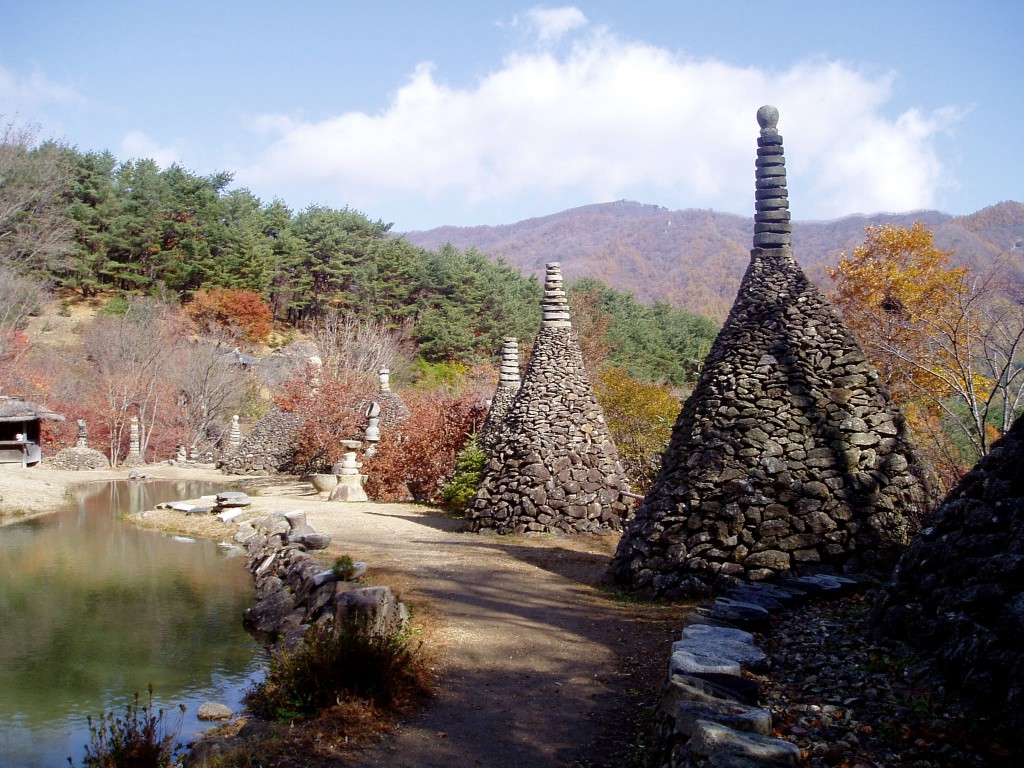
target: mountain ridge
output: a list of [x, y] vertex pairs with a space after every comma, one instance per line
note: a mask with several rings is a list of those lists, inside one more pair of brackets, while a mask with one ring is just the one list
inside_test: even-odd
[[[545, 263], [558, 260], [568, 281], [591, 275], [615, 288], [630, 291], [641, 301], [663, 300], [722, 321], [731, 305], [748, 262], [753, 235], [753, 218], [705, 209], [672, 210], [656, 205], [623, 200], [590, 204], [510, 224], [442, 227], [401, 234], [410, 243], [433, 250], [449, 243], [459, 249], [475, 248], [493, 259], [501, 258], [527, 274], [542, 275]], [[855, 214], [825, 221], [793, 221], [793, 252], [810, 278], [827, 290], [829, 282], [824, 268], [835, 264], [841, 254], [863, 244], [865, 227], [886, 224], [909, 226], [918, 220], [932, 229], [936, 246], [953, 252], [956, 261], [984, 271], [1005, 253], [1009, 275], [1018, 286], [1024, 286], [1024, 202], [1005, 201], [959, 217], [933, 210], [919, 210], [901, 213]]]

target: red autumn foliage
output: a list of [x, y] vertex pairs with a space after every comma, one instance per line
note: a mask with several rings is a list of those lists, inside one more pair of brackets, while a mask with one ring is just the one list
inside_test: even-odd
[[282, 386], [282, 392], [274, 399], [282, 410], [303, 415], [306, 420], [296, 435], [295, 471], [301, 473], [326, 472], [344, 451], [340, 444], [342, 440], [361, 439], [365, 423], [365, 409], [375, 390], [376, 375], [342, 369], [337, 377], [313, 386], [312, 379], [315, 371], [310, 370], [306, 375], [291, 379]]
[[263, 342], [273, 330], [272, 321], [272, 312], [268, 304], [255, 292], [241, 289], [228, 289], [215, 287], [196, 292], [191, 302], [183, 308], [186, 313], [202, 332], [210, 332], [219, 327], [238, 330], [248, 342]]
[[407, 391], [402, 394], [410, 413], [407, 419], [396, 428], [383, 431], [376, 455], [364, 462], [368, 477], [366, 491], [371, 498], [381, 501], [403, 501], [411, 499], [418, 503], [439, 504], [442, 500], [442, 488], [454, 473], [456, 458], [469, 439], [480, 427], [487, 413], [486, 404], [474, 388], [458, 394], [436, 389], [428, 392]]

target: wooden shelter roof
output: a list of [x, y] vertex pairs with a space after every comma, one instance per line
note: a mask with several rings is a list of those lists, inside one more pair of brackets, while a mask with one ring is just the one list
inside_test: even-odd
[[25, 399], [21, 397], [9, 396], [0, 396], [0, 423], [7, 422], [19, 422], [36, 420], [61, 421], [65, 420], [64, 416], [48, 409], [40, 404]]

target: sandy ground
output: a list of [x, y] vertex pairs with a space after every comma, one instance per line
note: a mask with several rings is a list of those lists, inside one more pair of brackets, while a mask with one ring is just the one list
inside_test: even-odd
[[[426, 641], [439, 669], [438, 692], [426, 709], [382, 743], [360, 753], [359, 768], [393, 767], [487, 766], [491, 768], [618, 765], [630, 750], [639, 710], [653, 702], [669, 656], [669, 646], [682, 626], [685, 608], [636, 604], [617, 599], [598, 585], [618, 537], [518, 537], [463, 533], [461, 520], [415, 505], [329, 502], [302, 480], [265, 480], [252, 490], [254, 503], [242, 519], [277, 511], [305, 510], [313, 527], [334, 537], [328, 558], [344, 553], [369, 565], [368, 581], [391, 586], [413, 610], [413, 620], [427, 626]], [[66, 503], [65, 488], [79, 481], [127, 477], [128, 471], [82, 473], [0, 467], [0, 513], [38, 514]], [[140, 514], [139, 525], [229, 540], [234, 528], [211, 517], [186, 516], [167, 509]], [[226, 479], [217, 472], [166, 466], [144, 468], [153, 476]]]

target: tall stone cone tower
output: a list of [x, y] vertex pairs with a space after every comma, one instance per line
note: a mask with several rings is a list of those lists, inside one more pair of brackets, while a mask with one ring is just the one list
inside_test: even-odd
[[886, 577], [934, 500], [925, 472], [909, 442], [904, 421], [878, 376], [838, 316], [794, 261], [782, 136], [777, 132], [778, 110], [766, 105], [756, 114], [761, 128], [756, 160], [755, 229], [751, 259], [733, 307], [708, 356], [697, 385], [680, 413], [659, 475], [628, 526], [614, 558], [609, 575], [628, 589], [669, 597], [702, 596], [744, 580], [764, 580], [792, 573], [869, 572]]
[[479, 444], [486, 450], [491, 450], [496, 443], [504, 417], [521, 386], [518, 343], [516, 338], [507, 337], [503, 339], [502, 354], [499, 375], [499, 382], [484, 423], [480, 431]]
[[619, 495], [626, 487], [622, 466], [585, 370], [579, 346], [574, 334], [558, 263], [547, 264], [543, 304], [543, 319], [522, 384], [506, 413], [479, 486], [467, 510], [467, 528], [474, 531], [491, 527], [500, 533], [545, 532], [591, 532], [603, 529], [619, 530], [627, 509]]

